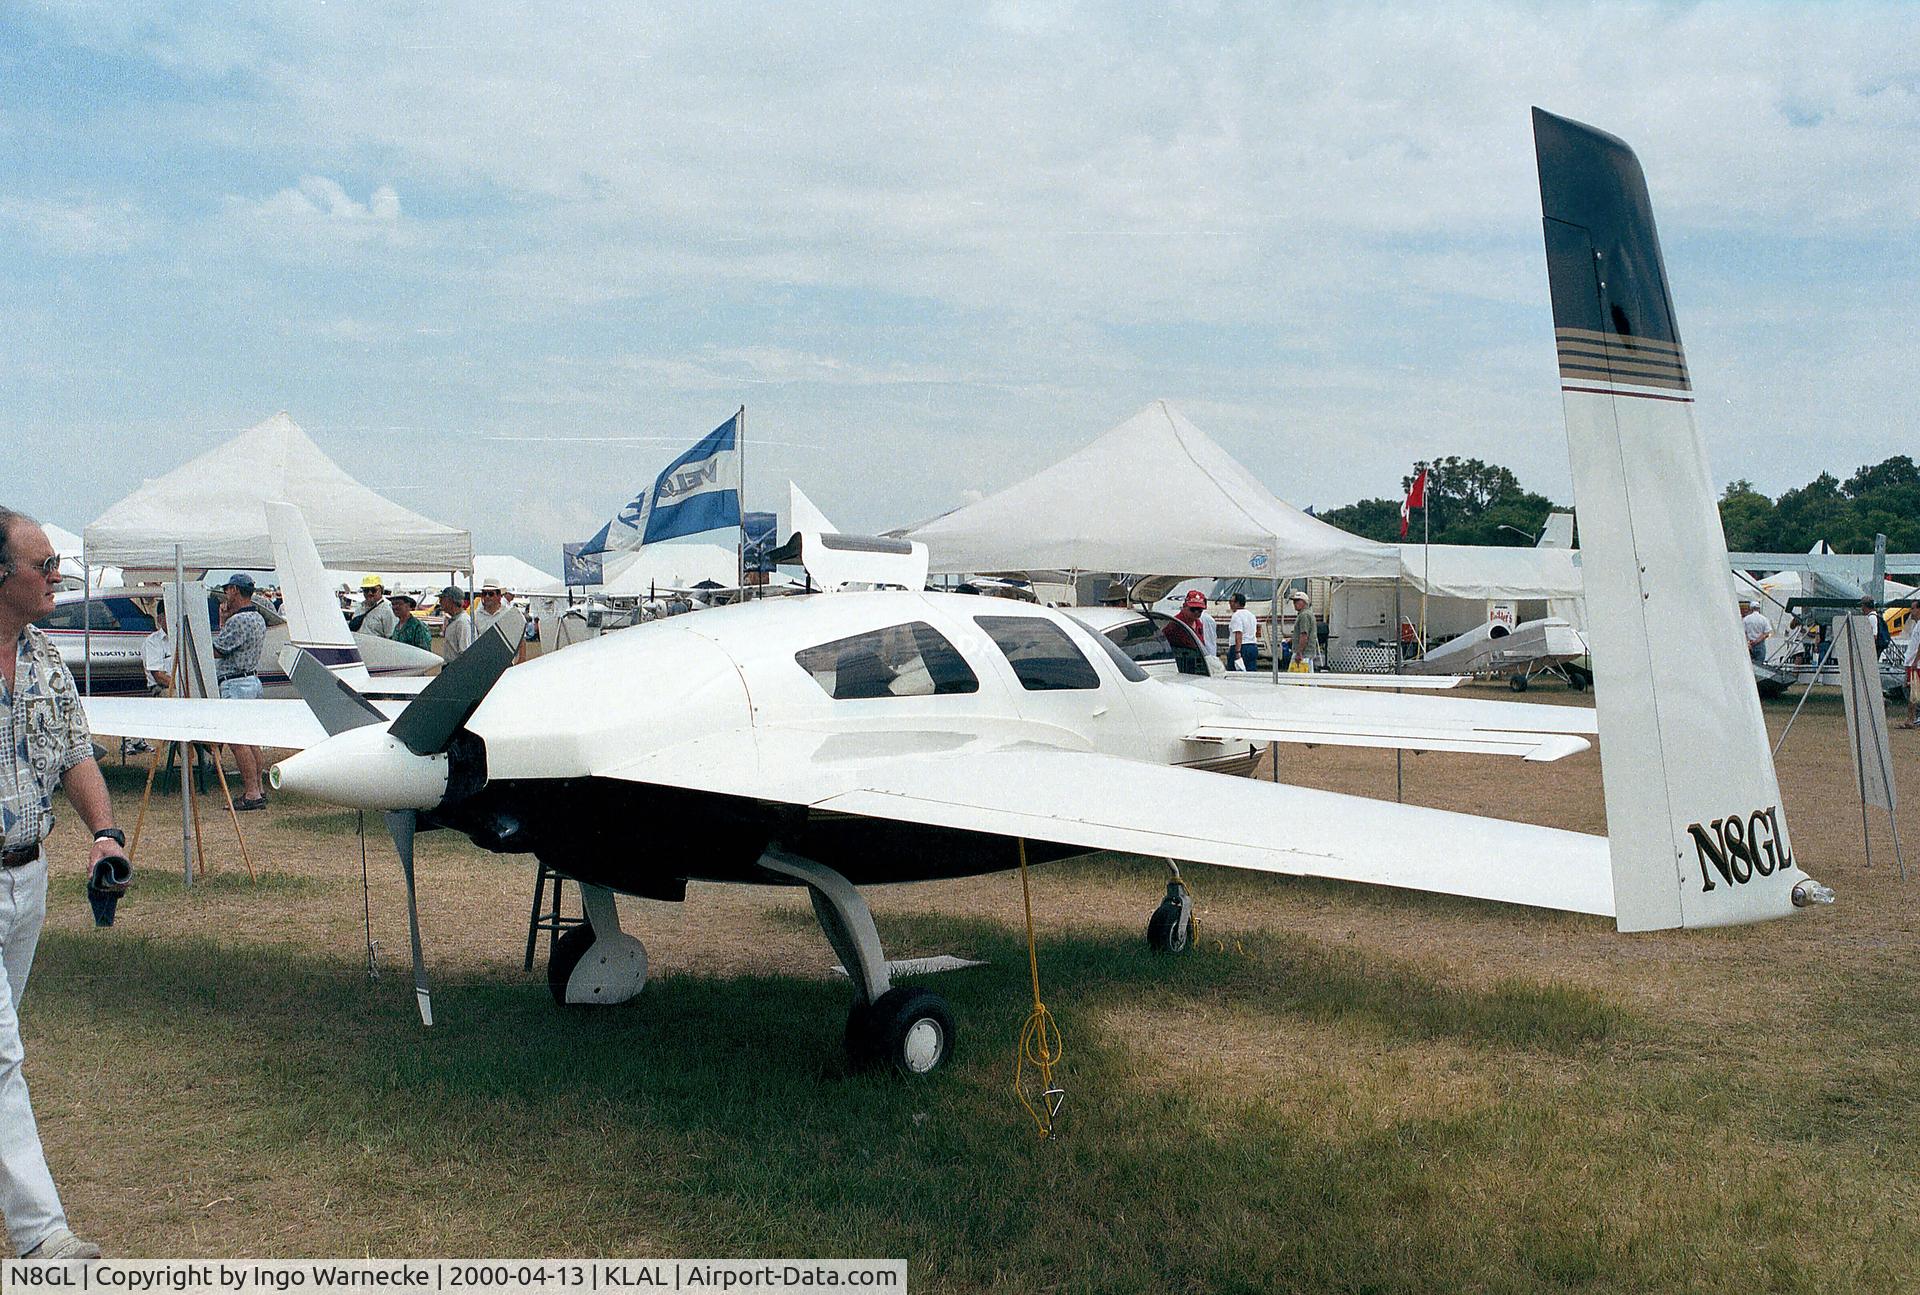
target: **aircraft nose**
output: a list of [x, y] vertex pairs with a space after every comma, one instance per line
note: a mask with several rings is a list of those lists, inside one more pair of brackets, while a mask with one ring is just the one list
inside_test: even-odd
[[268, 772], [269, 786], [353, 808], [376, 810], [428, 810], [440, 805], [447, 792], [449, 764], [446, 754], [416, 755], [380, 724], [346, 731], [273, 765]]

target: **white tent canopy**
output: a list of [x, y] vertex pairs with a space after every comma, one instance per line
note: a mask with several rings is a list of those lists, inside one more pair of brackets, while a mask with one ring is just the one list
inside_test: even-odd
[[80, 537], [52, 523], [42, 522], [41, 526], [56, 554], [64, 559], [69, 558], [77, 560], [81, 557], [82, 542]]
[[480, 554], [475, 557], [474, 582], [476, 590], [492, 582], [508, 592], [527, 593], [546, 589], [556, 583], [556, 577], [513, 555]]
[[177, 544], [187, 567], [268, 570], [274, 566], [262, 504], [281, 499], [301, 507], [323, 560], [335, 565], [384, 571], [471, 570], [473, 555], [470, 533], [425, 518], [388, 500], [352, 478], [316, 446], [284, 411], [165, 475], [149, 481], [110, 508], [84, 530], [87, 556], [92, 563], [142, 568], [172, 568]]
[[928, 544], [934, 572], [951, 573], [1044, 569], [1255, 576], [1396, 577], [1400, 566], [1394, 548], [1348, 534], [1277, 499], [1247, 470], [1164, 400], [1154, 402], [1083, 449], [1031, 477], [907, 532], [907, 537]]
[[1494, 600], [1549, 600], [1581, 598], [1583, 590], [1578, 551], [1563, 548], [1438, 545], [1403, 545], [1399, 553], [1405, 581], [1414, 589], [1436, 597]]
[[[82, 542], [80, 537], [52, 523], [40, 523], [56, 555], [60, 557], [60, 571], [64, 581], [70, 582], [72, 587], [79, 587], [83, 577], [82, 554]], [[119, 568], [95, 565], [91, 569], [90, 575], [93, 588], [107, 588], [119, 586], [125, 577]]]

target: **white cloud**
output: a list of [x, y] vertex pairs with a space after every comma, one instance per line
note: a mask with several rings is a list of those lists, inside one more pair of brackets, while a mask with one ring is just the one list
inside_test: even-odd
[[15, 227], [33, 244], [48, 253], [65, 256], [90, 256], [119, 254], [131, 250], [147, 236], [147, 221], [133, 204], [125, 202], [67, 201], [27, 198], [0, 199], [0, 221]]
[[312, 226], [322, 222], [344, 224], [391, 223], [401, 218], [398, 194], [390, 185], [383, 185], [374, 190], [365, 204], [353, 199], [338, 182], [323, 176], [305, 176], [296, 184], [258, 201], [229, 196], [226, 201], [230, 213], [267, 224]]

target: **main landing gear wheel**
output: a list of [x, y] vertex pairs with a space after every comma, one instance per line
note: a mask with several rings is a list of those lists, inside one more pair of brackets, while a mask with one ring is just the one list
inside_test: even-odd
[[566, 992], [569, 979], [594, 942], [594, 937], [590, 927], [584, 925], [571, 928], [561, 933], [553, 946], [548, 965], [548, 981], [551, 994], [558, 1005], [567, 1006]]
[[1154, 952], [1177, 954], [1188, 952], [1192, 946], [1193, 931], [1192, 900], [1182, 881], [1177, 877], [1168, 883], [1166, 896], [1151, 916], [1147, 929], [1147, 943]]
[[560, 1006], [609, 1006], [629, 1001], [640, 993], [648, 976], [648, 959], [641, 941], [621, 931], [612, 893], [602, 887], [583, 885], [581, 890], [588, 923], [565, 930], [555, 942], [548, 966], [549, 991]]
[[941, 997], [929, 991], [902, 986], [890, 989], [872, 1004], [856, 1004], [850, 1012], [846, 1032], [848, 1057], [856, 1069], [883, 1069], [909, 1076], [925, 1075], [938, 1068], [951, 1055], [956, 1027], [949, 1007]]
[[1514, 674], [1509, 677], [1509, 687], [1516, 692], [1525, 692], [1529, 686], [1529, 679], [1523, 674]]
[[770, 845], [758, 861], [761, 867], [776, 875], [806, 883], [821, 929], [855, 984], [854, 1002], [847, 1020], [844, 1043], [854, 1069], [885, 1069], [909, 1076], [925, 1075], [940, 1067], [951, 1053], [955, 1036], [954, 1018], [945, 1000], [928, 991], [892, 985], [889, 968], [869, 907], [854, 886], [832, 868]]

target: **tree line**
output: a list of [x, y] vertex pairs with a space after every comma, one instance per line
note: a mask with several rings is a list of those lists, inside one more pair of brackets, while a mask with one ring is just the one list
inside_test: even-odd
[[[1729, 483], [1718, 505], [1728, 546], [1731, 551], [1803, 552], [1824, 539], [1842, 553], [1871, 553], [1876, 532], [1887, 535], [1889, 552], [1920, 552], [1920, 469], [1908, 455], [1897, 455], [1861, 468], [1844, 481], [1825, 471], [1806, 485], [1769, 498], [1744, 479]], [[1355, 534], [1389, 543], [1400, 542], [1400, 509], [1419, 471], [1428, 470], [1427, 490], [1432, 543], [1476, 545], [1516, 545], [1534, 542], [1550, 512], [1566, 507], [1523, 487], [1511, 470], [1475, 459], [1450, 456], [1415, 464], [1414, 471], [1401, 479], [1401, 497], [1365, 499], [1318, 514], [1324, 521]], [[1422, 517], [1413, 511], [1406, 542], [1420, 542]]]

